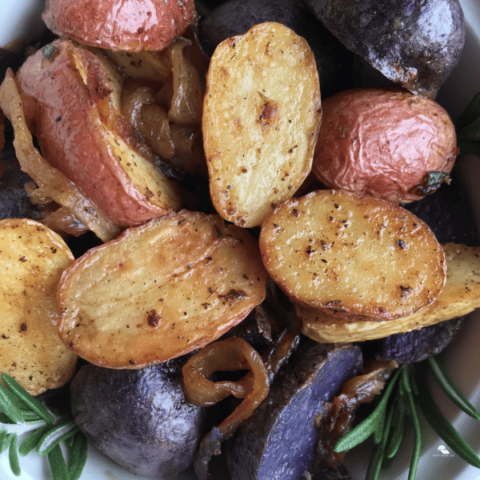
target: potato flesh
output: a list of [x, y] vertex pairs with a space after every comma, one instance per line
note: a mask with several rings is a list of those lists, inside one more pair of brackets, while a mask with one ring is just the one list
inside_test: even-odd
[[275, 205], [291, 197], [300, 186], [311, 169], [313, 152], [321, 122], [321, 107], [319, 81], [314, 57], [305, 40], [286, 27], [276, 23], [266, 23], [255, 26], [245, 34], [227, 39], [218, 46], [212, 58], [207, 77], [207, 89], [204, 102], [203, 128], [204, 144], [209, 170], [211, 196], [216, 209], [222, 217], [242, 227], [259, 226]]
[[232, 226], [225, 226], [221, 217], [183, 211], [174, 216], [154, 220], [143, 226], [129, 229], [116, 240], [88, 252], [65, 273], [59, 287], [58, 301], [61, 314], [59, 334], [66, 345], [91, 363], [112, 368], [139, 368], [148, 364], [163, 362], [210, 343], [239, 322], [264, 299], [266, 276], [256, 243], [249, 233]]
[[31, 395], [37, 395], [48, 389], [60, 387], [72, 377], [75, 371], [77, 355], [67, 349], [58, 337], [56, 327], [58, 316], [56, 304], [57, 285], [63, 272], [74, 260], [73, 255], [60, 237], [46, 227], [36, 221], [24, 219], [9, 219], [0, 221], [0, 270], [2, 274], [0, 285], [0, 372], [13, 376]]
[[260, 238], [260, 248], [265, 266], [272, 278], [294, 301], [310, 307], [338, 310], [347, 315], [358, 315], [388, 320], [410, 315], [432, 303], [443, 288], [446, 275], [445, 255], [434, 235], [426, 224], [409, 212], [386, 201], [367, 197], [362, 198], [344, 191], [333, 191], [320, 190], [297, 199], [291, 199], [275, 210], [264, 222]]
[[352, 321], [339, 320], [332, 316], [326, 315], [325, 312], [295, 304], [294, 308], [296, 320], [303, 334], [321, 343], [351, 342], [372, 340], [425, 327], [465, 315], [480, 307], [480, 247], [468, 247], [464, 245], [448, 244], [444, 246], [447, 263], [447, 280], [444, 288], [435, 302], [416, 314], [391, 321], [380, 322], [370, 321]]
[[82, 190], [115, 225], [126, 227], [143, 223], [151, 218], [164, 215], [180, 208], [181, 200], [177, 186], [152, 167], [151, 163], [134, 149], [136, 142], [131, 127], [115, 107], [119, 102], [121, 82], [110, 61], [102, 55], [96, 56], [90, 51], [75, 47], [68, 40], [56, 40], [53, 44], [59, 51], [52, 61], [48, 61], [40, 51], [28, 58], [20, 70], [17, 79], [24, 106], [28, 126], [34, 129], [44, 153], [50, 164], [59, 170]]

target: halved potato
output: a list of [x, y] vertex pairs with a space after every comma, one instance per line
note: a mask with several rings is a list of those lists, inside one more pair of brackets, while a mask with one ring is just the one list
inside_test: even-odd
[[372, 340], [425, 327], [465, 315], [480, 307], [480, 247], [468, 247], [464, 245], [448, 244], [444, 246], [447, 263], [447, 279], [446, 284], [436, 301], [418, 313], [391, 321], [353, 321], [338, 319], [333, 315], [327, 315], [324, 310], [319, 310], [297, 304], [294, 305], [295, 318], [303, 334], [321, 343], [350, 342]]
[[311, 170], [314, 149], [321, 121], [321, 106], [319, 80], [314, 56], [305, 40], [290, 29], [277, 23], [270, 22], [254, 26], [245, 34], [227, 39], [217, 47], [211, 61], [208, 73], [202, 125], [205, 151], [209, 172], [211, 196], [215, 207], [222, 217], [242, 227], [258, 226], [275, 206], [293, 195]]
[[58, 305], [61, 315], [59, 335], [68, 347], [90, 362], [100, 366], [114, 368], [137, 368], [171, 359], [202, 347], [216, 339], [247, 316], [252, 309], [263, 301], [265, 294], [266, 273], [262, 264], [257, 244], [248, 232], [233, 226], [227, 226], [220, 217], [183, 211], [176, 215], [155, 219], [142, 226], [127, 230], [116, 240], [88, 252], [74, 263], [63, 275], [58, 291]]
[[273, 279], [293, 301], [307, 306], [341, 311], [345, 316], [358, 315], [387, 320], [391, 320], [412, 314], [434, 302], [444, 286], [446, 275], [445, 255], [434, 235], [426, 224], [408, 211], [387, 201], [368, 197], [363, 198], [345, 191], [319, 190], [302, 197], [288, 200], [267, 217], [263, 224], [260, 239], [260, 248], [265, 266]]
[[25, 219], [9, 219], [0, 221], [0, 271], [3, 277], [0, 286], [0, 372], [13, 376], [31, 395], [37, 395], [48, 389], [57, 388], [66, 383], [74, 374], [77, 360], [77, 355], [67, 349], [58, 337], [56, 325], [58, 318], [56, 303], [57, 286], [62, 273], [75, 260], [71, 252], [60, 236], [36, 221]]
[[27, 124], [38, 139], [43, 153], [51, 165], [59, 170], [82, 190], [114, 224], [123, 227], [140, 224], [154, 217], [159, 217], [179, 208], [182, 202], [177, 187], [169, 180], [148, 160], [139, 153], [131, 127], [118, 110], [121, 84], [119, 74], [108, 68], [109, 59], [104, 56], [97, 57], [90, 51], [76, 47], [68, 40], [57, 40], [50, 46], [51, 52], [46, 58], [44, 49], [29, 57], [18, 73], [17, 82], [23, 103]]

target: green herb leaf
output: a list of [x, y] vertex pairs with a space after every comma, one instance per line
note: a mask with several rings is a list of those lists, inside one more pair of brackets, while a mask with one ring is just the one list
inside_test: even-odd
[[2, 384], [0, 384], [0, 407], [5, 415], [11, 420], [15, 423], [24, 423], [24, 418], [22, 410], [16, 405], [18, 398]]
[[385, 455], [385, 449], [390, 430], [392, 423], [393, 415], [395, 410], [391, 408], [386, 419], [385, 426], [382, 437], [382, 442], [381, 440], [378, 456], [375, 467], [373, 471], [373, 475], [372, 480], [376, 480], [378, 479]]
[[48, 458], [52, 474], [52, 480], [68, 480], [69, 476], [67, 467], [60, 445], [57, 443], [48, 454]]
[[[419, 379], [418, 382], [420, 392], [419, 401], [420, 406], [425, 416], [432, 427], [445, 442], [457, 455], [476, 468], [480, 468], [480, 459], [475, 452], [459, 434], [443, 415], [435, 403], [428, 389], [425, 379]], [[420, 371], [424, 374], [424, 368]]]
[[46, 409], [42, 403], [32, 396], [20, 385], [11, 377], [5, 374], [2, 374], [2, 378], [6, 385], [9, 387], [11, 391], [15, 393], [20, 400], [48, 424], [52, 425], [56, 422], [50, 412]]
[[335, 446], [334, 451], [338, 453], [350, 449], [366, 440], [375, 430], [379, 425], [382, 420], [382, 417], [387, 406], [387, 403], [397, 380], [401, 370], [399, 368], [391, 379], [378, 405], [370, 415], [353, 429], [338, 440]]
[[380, 451], [380, 446], [378, 445], [374, 445], [369, 461], [365, 478], [365, 480], [369, 480], [371, 479], [376, 467]]
[[480, 117], [480, 91], [473, 98], [459, 118], [456, 123], [456, 128], [459, 133], [462, 130], [467, 126], [472, 124], [474, 122]]
[[65, 440], [78, 431], [78, 427], [76, 426], [72, 420], [60, 423], [52, 427], [50, 427], [48, 431], [44, 433], [38, 442], [36, 449], [37, 453], [41, 456], [47, 455], [49, 453], [62, 441]]
[[9, 459], [10, 467], [15, 476], [19, 476], [21, 473], [19, 462], [19, 460], [17, 450], [17, 438], [18, 440], [17, 434], [12, 434], [12, 438], [10, 443], [9, 452]]
[[373, 438], [374, 444], [378, 445], [381, 442], [383, 435], [385, 423], [387, 409], [385, 408], [384, 407], [383, 412], [380, 416], [378, 423], [373, 433]]
[[88, 450], [88, 441], [86, 436], [80, 431], [78, 431], [73, 438], [73, 443], [69, 450], [69, 464], [68, 471], [70, 480], [79, 480], [87, 460]]
[[5, 424], [15, 424], [15, 422], [14, 422], [7, 417], [3, 412], [0, 412], [0, 423]]
[[5, 429], [1, 429], [3, 430], [0, 430], [0, 453], [2, 453], [6, 450], [7, 450], [10, 444], [11, 438], [8, 437], [8, 433]]
[[443, 390], [452, 401], [464, 412], [476, 420], [480, 420], [480, 413], [475, 408], [458, 389], [451, 380], [443, 366], [440, 360], [434, 357], [430, 357], [427, 361], [428, 366], [434, 377]]
[[37, 429], [30, 433], [26, 439], [22, 442], [19, 448], [19, 454], [23, 457], [29, 454], [36, 446], [41, 437], [52, 427], [47, 425], [43, 427], [38, 429]]
[[42, 54], [50, 61], [52, 61], [56, 56], [58, 52], [58, 50], [55, 46], [51, 44], [46, 44], [42, 49]]
[[402, 368], [402, 378], [401, 380], [405, 390], [407, 399], [407, 403], [414, 428], [414, 448], [409, 471], [408, 480], [415, 480], [418, 465], [421, 453], [421, 444], [422, 442], [420, 426], [410, 383], [409, 378], [409, 368]]
[[395, 420], [393, 426], [392, 430], [393, 432], [390, 438], [387, 449], [386, 454], [386, 458], [392, 459], [397, 453], [403, 440], [405, 428], [405, 408], [403, 404], [403, 401], [399, 400], [398, 403], [398, 415]]

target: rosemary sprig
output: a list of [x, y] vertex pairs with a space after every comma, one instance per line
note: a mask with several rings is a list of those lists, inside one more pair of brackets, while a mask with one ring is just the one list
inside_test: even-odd
[[480, 468], [480, 458], [443, 415], [435, 403], [428, 389], [425, 376], [425, 372], [429, 369], [447, 395], [466, 413], [476, 420], [480, 420], [480, 414], [468, 401], [453, 383], [438, 359], [431, 358], [417, 365], [404, 365], [393, 375], [378, 404], [369, 416], [339, 440], [335, 446], [335, 452], [348, 450], [361, 443], [375, 433], [374, 446], [367, 470], [366, 480], [378, 480], [381, 468], [387, 468], [398, 451], [403, 440], [407, 422], [413, 426], [414, 434], [414, 448], [410, 465], [408, 480], [415, 480], [421, 453], [421, 431], [416, 406], [417, 400], [424, 415], [434, 430], [457, 455], [475, 467]]
[[[12, 473], [17, 476], [21, 474], [18, 454], [23, 457], [27, 455], [35, 449], [40, 456], [47, 456], [54, 480], [79, 480], [87, 459], [88, 447], [87, 439], [71, 419], [61, 419], [56, 423], [53, 414], [39, 401], [33, 397], [12, 378], [7, 375], [3, 374], [2, 379], [7, 387], [0, 384], [0, 424], [0, 454], [8, 450], [9, 460]], [[28, 436], [23, 440], [19, 448], [17, 448], [18, 437], [16, 432], [8, 433], [11, 425], [32, 427], [31, 425], [39, 427], [28, 432]], [[61, 441], [67, 441], [72, 439], [68, 446], [69, 466], [65, 460], [60, 445]]]

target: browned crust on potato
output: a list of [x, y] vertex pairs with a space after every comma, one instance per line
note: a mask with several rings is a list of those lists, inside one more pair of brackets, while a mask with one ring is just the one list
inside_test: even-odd
[[93, 364], [111, 368], [138, 368], [178, 357], [212, 342], [247, 316], [250, 311], [264, 300], [266, 275], [255, 240], [249, 233], [237, 227], [225, 225], [221, 217], [183, 211], [177, 214], [153, 220], [142, 226], [126, 230], [118, 239], [91, 250], [73, 264], [63, 275], [58, 291], [58, 306], [60, 313], [59, 334], [65, 345]]
[[163, 50], [179, 35], [183, 33], [187, 27], [196, 21], [196, 14], [193, 0], [171, 1], [145, 0], [73, 0], [47, 0], [42, 17], [48, 28], [59, 36], [66, 35], [82, 44], [113, 50], [134, 52]]
[[0, 287], [0, 372], [10, 375], [32, 395], [38, 395], [48, 389], [57, 388], [65, 384], [74, 375], [77, 359], [77, 355], [67, 349], [58, 337], [56, 327], [58, 317], [56, 305], [56, 291], [62, 272], [74, 261], [74, 257], [61, 237], [43, 225], [35, 221], [26, 219], [8, 219], [0, 221], [0, 269], [2, 276]]
[[435, 302], [415, 314], [391, 321], [357, 321], [349, 319], [339, 319], [322, 311], [296, 304], [294, 306], [295, 319], [303, 334], [321, 343], [351, 342], [372, 340], [425, 327], [465, 315], [480, 307], [480, 247], [469, 247], [458, 244], [448, 244], [443, 246], [447, 262], [447, 280], [444, 288]]
[[116, 109], [113, 77], [109, 78], [104, 66], [109, 60], [104, 57], [98, 59], [92, 52], [79, 48], [75, 48], [70, 41], [58, 40], [52, 44], [59, 50], [50, 61], [40, 51], [30, 57], [18, 72], [17, 81], [23, 103], [27, 125], [37, 137], [48, 162], [78, 186], [114, 224], [123, 227], [140, 224], [154, 217], [162, 216], [180, 207], [180, 196], [176, 186], [159, 172], [153, 165], [130, 146], [130, 138], [125, 129], [126, 121]]
[[380, 319], [390, 320], [412, 314], [434, 302], [444, 285], [446, 276], [445, 254], [428, 226], [408, 211], [387, 201], [368, 197], [362, 197], [343, 191], [320, 190], [302, 197], [290, 199], [275, 210], [263, 223], [260, 238], [260, 248], [265, 266], [271, 277], [293, 301], [307, 306]]
[[319, 180], [329, 187], [387, 199], [397, 202], [417, 200], [436, 189], [428, 189], [424, 181], [429, 171], [451, 173], [457, 153], [455, 128], [447, 112], [433, 100], [414, 95], [402, 89], [395, 88], [387, 89], [373, 88], [348, 90], [328, 98], [323, 104], [323, 121], [318, 140], [312, 169]]
[[255, 26], [243, 35], [230, 38], [218, 45], [212, 58], [207, 76], [207, 89], [204, 99], [204, 111], [202, 125], [205, 151], [209, 172], [211, 197], [217, 212], [225, 219], [243, 227], [258, 226], [277, 204], [291, 197], [300, 186], [311, 170], [312, 158], [321, 121], [321, 105], [319, 80], [314, 56], [305, 40], [286, 27], [277, 23], [269, 22]]

